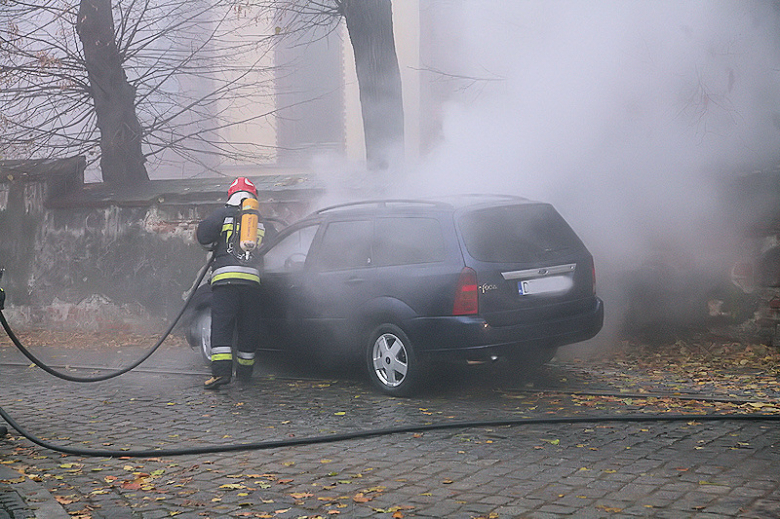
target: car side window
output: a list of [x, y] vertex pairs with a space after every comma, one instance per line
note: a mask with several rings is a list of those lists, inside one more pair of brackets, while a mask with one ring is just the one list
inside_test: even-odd
[[373, 232], [373, 223], [369, 220], [358, 220], [354, 221], [339, 221], [330, 223], [326, 229], [319, 249], [317, 263], [320, 270], [342, 270], [367, 267], [371, 265], [371, 239]]
[[375, 266], [383, 266], [430, 263], [444, 261], [445, 257], [445, 246], [441, 226], [437, 219], [421, 217], [392, 217], [378, 219], [376, 223], [376, 238], [373, 257]]
[[311, 245], [317, 232], [319, 225], [310, 225], [297, 230], [285, 237], [265, 253], [264, 258], [264, 269], [266, 272], [277, 273], [294, 272], [302, 270], [309, 253]]

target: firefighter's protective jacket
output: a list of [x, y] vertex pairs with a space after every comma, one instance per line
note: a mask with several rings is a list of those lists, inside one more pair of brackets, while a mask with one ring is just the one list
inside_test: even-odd
[[[212, 266], [211, 285], [229, 284], [260, 284], [259, 259], [256, 254], [244, 252], [239, 245], [241, 208], [234, 206], [226, 206], [214, 212], [199, 224], [196, 233], [197, 238], [200, 244], [208, 248], [214, 247], [214, 262]], [[265, 232], [264, 224], [258, 220], [258, 248], [262, 242]]]

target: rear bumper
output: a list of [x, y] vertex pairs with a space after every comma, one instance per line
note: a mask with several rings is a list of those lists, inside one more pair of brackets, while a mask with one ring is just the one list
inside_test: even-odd
[[423, 354], [452, 354], [471, 359], [488, 358], [493, 355], [502, 356], [518, 350], [534, 347], [555, 347], [587, 340], [595, 336], [602, 329], [604, 317], [604, 307], [602, 299], [594, 298], [594, 303], [587, 311], [562, 318], [496, 327], [488, 325], [485, 320], [478, 316], [452, 316], [417, 318], [406, 323], [409, 336]]

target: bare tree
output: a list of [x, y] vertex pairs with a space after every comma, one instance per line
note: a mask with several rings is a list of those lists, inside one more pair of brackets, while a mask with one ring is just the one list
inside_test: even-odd
[[345, 20], [354, 54], [359, 87], [367, 158], [369, 169], [385, 169], [403, 153], [404, 129], [404, 118], [401, 80], [394, 38], [391, 0], [252, 0], [252, 6], [276, 13], [278, 25], [275, 32], [282, 37], [294, 37], [304, 35], [308, 39], [318, 29], [326, 35], [341, 19]]
[[259, 20], [247, 18], [239, 3], [232, 0], [114, 0], [80, 0], [78, 7], [65, 0], [4, 0], [0, 18], [0, 156], [51, 158], [83, 153], [92, 163], [99, 158], [104, 181], [120, 184], [135, 184], [149, 178], [145, 165], [151, 159], [158, 165], [183, 159], [213, 169], [219, 158], [265, 160], [270, 146], [253, 143], [233, 144], [222, 139], [220, 131], [233, 124], [249, 124], [270, 114], [262, 113], [236, 119], [246, 105], [256, 105], [272, 95], [273, 68], [262, 45], [271, 45], [275, 34], [258, 34]]
[[394, 41], [391, 4], [391, 0], [343, 0], [341, 8], [346, 21], [355, 56], [357, 73], [359, 84], [368, 162], [370, 167], [382, 169], [387, 168], [394, 155], [403, 147], [404, 129], [404, 119], [400, 73]]
[[149, 179], [145, 166], [141, 143], [143, 132], [135, 111], [135, 88], [128, 82], [123, 66], [122, 59], [114, 37], [114, 25], [110, 0], [82, 0], [77, 14], [76, 29], [82, 43], [85, 67], [88, 74], [89, 92], [93, 102], [98, 126], [100, 130], [101, 166], [104, 182], [135, 184]]
[[[0, 157], [53, 158], [78, 154], [87, 156], [90, 163], [99, 160], [104, 181], [131, 185], [148, 179], [147, 164], [153, 160], [155, 167], [181, 161], [200, 164], [202, 170], [217, 170], [221, 161], [267, 162], [274, 146], [260, 142], [233, 142], [225, 139], [225, 128], [238, 125], [250, 125], [273, 115], [276, 108], [272, 102], [275, 65], [268, 54], [274, 43], [290, 36], [330, 31], [344, 18], [355, 50], [368, 162], [371, 168], [385, 168], [403, 148], [403, 113], [400, 76], [394, 43], [390, 0], [244, 0], [80, 0], [78, 7], [65, 0], [3, 0], [0, 24]], [[282, 22], [269, 32], [271, 17]], [[258, 105], [269, 107], [267, 112], [257, 112]]]

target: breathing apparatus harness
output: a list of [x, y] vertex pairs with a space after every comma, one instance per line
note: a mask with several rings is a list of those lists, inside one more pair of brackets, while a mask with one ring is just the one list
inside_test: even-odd
[[230, 216], [225, 219], [222, 232], [226, 243], [226, 251], [243, 264], [249, 262], [258, 244], [258, 235], [261, 239], [264, 235], [264, 227], [262, 223], [258, 223], [259, 213], [259, 204], [257, 200], [252, 198], [246, 198], [241, 203], [237, 217]]
[[228, 251], [242, 261], [247, 262], [252, 258], [252, 254], [258, 245], [258, 236], [261, 240], [264, 235], [264, 225], [262, 235], [259, 236], [259, 225], [258, 221], [259, 217], [259, 202], [254, 198], [249, 198], [243, 199], [240, 214], [240, 226], [239, 247], [243, 253], [238, 253], [234, 250], [233, 243], [229, 241]]

